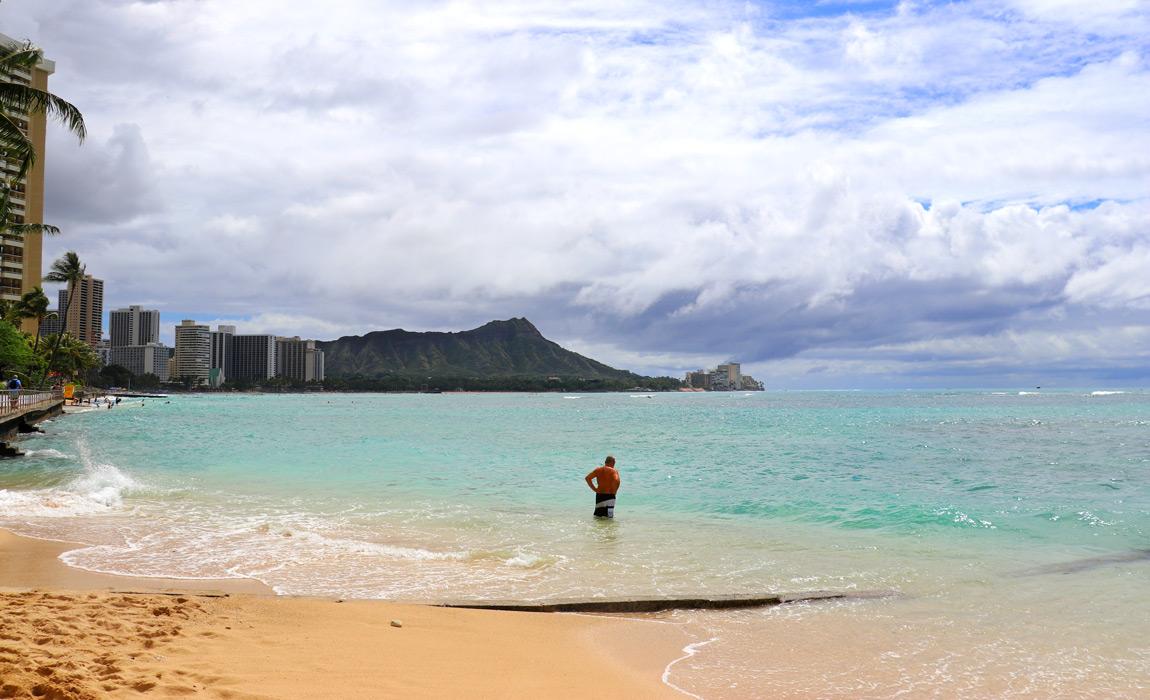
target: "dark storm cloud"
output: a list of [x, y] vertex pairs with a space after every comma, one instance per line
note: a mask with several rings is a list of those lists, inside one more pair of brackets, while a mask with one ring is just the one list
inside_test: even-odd
[[77, 148], [63, 136], [55, 134], [48, 150], [52, 157], [46, 170], [46, 188], [50, 196], [52, 220], [60, 226], [73, 228], [122, 223], [143, 215], [159, 212], [162, 205], [155, 185], [156, 175], [139, 127], [133, 124], [121, 124], [114, 127], [110, 138], [102, 143], [89, 143], [83, 148]]

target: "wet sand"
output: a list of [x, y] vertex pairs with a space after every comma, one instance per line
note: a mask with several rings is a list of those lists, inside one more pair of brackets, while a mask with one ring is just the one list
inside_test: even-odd
[[0, 530], [0, 697], [104, 698], [111, 697], [325, 698], [374, 697], [562, 697], [640, 698], [685, 697], [660, 682], [663, 671], [688, 641], [678, 626], [616, 617], [471, 610], [380, 602], [278, 597], [259, 582], [228, 580], [196, 581], [109, 576], [70, 569], [56, 557], [76, 545], [25, 538]]

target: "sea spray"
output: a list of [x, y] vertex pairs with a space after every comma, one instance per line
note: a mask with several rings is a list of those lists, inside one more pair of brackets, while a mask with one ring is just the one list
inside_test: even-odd
[[[17, 491], [0, 489], [0, 517], [46, 517], [59, 518], [86, 515], [98, 515], [120, 508], [127, 493], [141, 486], [137, 482], [114, 465], [95, 461], [85, 439], [81, 438], [76, 443], [79, 473], [54, 487]], [[59, 450], [49, 448], [33, 452], [36, 456], [57, 459], [72, 459]]]

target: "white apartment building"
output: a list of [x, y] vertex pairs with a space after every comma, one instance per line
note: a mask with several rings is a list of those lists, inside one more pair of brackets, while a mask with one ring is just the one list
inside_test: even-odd
[[113, 346], [108, 349], [109, 364], [120, 365], [137, 376], [148, 374], [153, 374], [162, 382], [168, 381], [170, 377], [169, 368], [169, 348], [159, 343], [150, 343], [145, 345]]

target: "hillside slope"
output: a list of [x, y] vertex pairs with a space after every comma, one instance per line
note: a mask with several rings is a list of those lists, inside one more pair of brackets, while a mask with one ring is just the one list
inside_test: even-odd
[[363, 336], [345, 336], [337, 340], [316, 342], [325, 354], [326, 375], [330, 377], [357, 376], [372, 378], [396, 374], [435, 377], [499, 377], [520, 376], [543, 377], [550, 376], [624, 380], [638, 376], [629, 372], [616, 369], [568, 350], [547, 339], [526, 318], [514, 318], [504, 321], [493, 321], [473, 330], [457, 332], [410, 332], [401, 329], [371, 332]]

